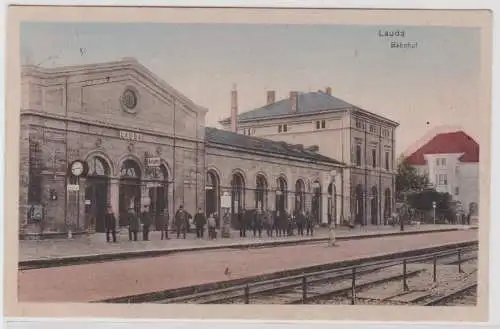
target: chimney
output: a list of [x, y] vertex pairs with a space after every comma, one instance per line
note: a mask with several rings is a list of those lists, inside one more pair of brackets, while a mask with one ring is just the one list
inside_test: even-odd
[[236, 133], [237, 131], [237, 126], [238, 106], [236, 84], [233, 84], [233, 87], [231, 93], [231, 131]]
[[291, 91], [290, 94], [290, 98], [292, 103], [291, 107], [291, 111], [295, 113], [298, 112], [298, 92], [296, 91]]
[[331, 96], [331, 87], [327, 87], [325, 91], [326, 94], [330, 96]]
[[269, 105], [275, 103], [275, 91], [273, 90], [271, 91], [267, 91], [267, 104], [265, 105]]

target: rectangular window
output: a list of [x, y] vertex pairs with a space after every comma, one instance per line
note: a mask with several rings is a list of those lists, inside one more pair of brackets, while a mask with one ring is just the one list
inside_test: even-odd
[[287, 124], [284, 124], [283, 127], [283, 132], [287, 132]]
[[316, 129], [320, 129], [320, 121], [316, 121]]
[[391, 169], [389, 167], [389, 153], [387, 150], [385, 153], [385, 169], [387, 170]]
[[282, 131], [282, 125], [279, 125], [278, 128], [278, 133], [281, 133]]
[[447, 175], [445, 174], [439, 174], [438, 177], [438, 185], [442, 185], [446, 186], [447, 184]]
[[376, 157], [376, 149], [372, 149], [372, 166], [375, 168], [377, 164]]
[[356, 164], [357, 166], [361, 166], [361, 145], [356, 145]]
[[446, 167], [446, 158], [438, 158], [437, 157], [436, 162], [437, 167], [443, 168]]
[[459, 187], [456, 187], [455, 190], [455, 195], [458, 196], [459, 194]]
[[327, 121], [323, 120], [321, 122], [321, 128], [324, 129], [326, 128], [326, 122]]

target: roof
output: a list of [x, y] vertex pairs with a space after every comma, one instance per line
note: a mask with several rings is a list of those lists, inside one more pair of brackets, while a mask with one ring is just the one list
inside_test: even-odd
[[[355, 107], [355, 106], [335, 97], [329, 95], [321, 91], [316, 92], [298, 93], [298, 112], [299, 114], [319, 112], [327, 110], [341, 110]], [[238, 115], [238, 120], [250, 120], [267, 118], [291, 114], [292, 101], [289, 97], [266, 106], [242, 113]], [[220, 122], [230, 121], [230, 118], [226, 118]]]
[[113, 71], [121, 69], [130, 69], [148, 80], [148, 82], [156, 86], [162, 91], [174, 96], [183, 102], [185, 105], [198, 112], [207, 113], [209, 110], [193, 102], [192, 100], [158, 76], [148, 68], [142, 64], [136, 59], [132, 57], [126, 57], [117, 61], [113, 61], [74, 65], [51, 67], [45, 67], [34, 65], [25, 65], [21, 66], [21, 72], [23, 76], [56, 77], [63, 75], [98, 73], [108, 71]]
[[455, 132], [451, 132], [438, 134], [427, 143], [421, 147], [407, 158], [408, 163], [412, 165], [425, 165], [426, 163], [424, 155], [429, 154], [463, 154], [459, 159], [459, 161], [467, 163], [474, 163], [479, 162], [479, 146], [477, 142], [463, 131], [457, 131]]
[[205, 127], [205, 141], [209, 143], [230, 146], [241, 149], [275, 154], [278, 155], [301, 158], [306, 160], [326, 162], [338, 165], [345, 165], [341, 162], [295, 145], [289, 144], [284, 142], [274, 141], [267, 139], [239, 134], [233, 132], [210, 127]]

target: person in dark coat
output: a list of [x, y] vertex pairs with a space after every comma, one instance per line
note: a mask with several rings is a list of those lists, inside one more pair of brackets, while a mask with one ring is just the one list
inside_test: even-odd
[[187, 213], [185, 211], [183, 207], [183, 205], [181, 205], [177, 211], [175, 215], [175, 223], [174, 221], [176, 228], [177, 238], [179, 238], [182, 231], [183, 237], [183, 239], [186, 239], [186, 226], [188, 223]]
[[104, 221], [106, 233], [106, 238], [107, 242], [111, 241], [110, 237], [110, 233], [112, 235], [112, 239], [115, 244], [117, 242], [116, 235], [116, 218], [114, 214], [113, 210], [111, 206], [108, 206], [107, 212], [104, 217]]
[[237, 215], [238, 217], [239, 229], [240, 233], [240, 237], [246, 237], [247, 223], [248, 210], [243, 209], [239, 211]]
[[165, 208], [159, 216], [160, 227], [161, 235], [161, 240], [167, 239], [165, 240], [169, 240], [168, 233], [170, 221], [169, 220], [169, 214], [168, 209]]
[[306, 221], [305, 214], [302, 212], [298, 212], [296, 217], [297, 231], [297, 235], [299, 236], [303, 236], [304, 234], [304, 226], [306, 225]]
[[194, 218], [194, 222], [196, 229], [196, 234], [197, 238], [203, 238], [204, 236], [204, 228], [207, 222], [207, 219], [204, 213], [201, 208], [199, 208], [197, 213]]
[[306, 225], [306, 235], [309, 235], [313, 236], [314, 226], [314, 215], [307, 211], [305, 215]]
[[287, 216], [287, 223], [286, 228], [287, 232], [287, 236], [293, 236], [294, 234], [295, 216], [293, 213], [289, 213]]
[[288, 217], [287, 211], [280, 211], [279, 218], [278, 216], [279, 228], [279, 235], [282, 236], [287, 236]]
[[257, 231], [260, 239], [262, 236], [262, 230], [263, 218], [263, 214], [261, 209], [257, 209], [253, 214], [253, 226], [252, 224], [253, 232], [253, 237], [257, 237], [256, 236]]
[[143, 227], [143, 240], [145, 241], [149, 241], [149, 234], [150, 226], [152, 222], [151, 214], [147, 205], [144, 206], [144, 210], [141, 214], [141, 220]]
[[140, 221], [139, 218], [135, 212], [135, 208], [129, 208], [127, 216], [128, 216], [129, 230], [129, 240], [132, 241], [137, 241], [137, 234], [139, 230]]
[[273, 236], [274, 222], [274, 216], [272, 212], [273, 211], [266, 211], [264, 218], [264, 220], [266, 228], [267, 235], [268, 237], [272, 237]]
[[281, 212], [278, 210], [272, 214], [274, 217], [274, 228], [276, 233], [276, 237], [280, 236], [281, 231], [280, 226], [280, 220]]

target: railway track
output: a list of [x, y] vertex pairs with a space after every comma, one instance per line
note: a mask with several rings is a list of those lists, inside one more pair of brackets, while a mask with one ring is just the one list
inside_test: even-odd
[[423, 304], [425, 306], [450, 306], [454, 305], [475, 304], [475, 300], [477, 297], [477, 281], [465, 284], [457, 289], [446, 294], [441, 295], [434, 298], [428, 301]]
[[[357, 299], [356, 292], [389, 282], [399, 281], [403, 284], [413, 277], [419, 276], [435, 263], [437, 268], [445, 266], [452, 266], [460, 269], [461, 265], [477, 258], [477, 246], [473, 245], [467, 248], [462, 247], [430, 254], [425, 254], [407, 258], [402, 258], [383, 261], [367, 262], [361, 265], [346, 267], [275, 279], [249, 284], [243, 284], [160, 300], [155, 302], [160, 304], [175, 303], [218, 304], [237, 304], [241, 303], [262, 304], [291, 304], [314, 303], [324, 300], [332, 300], [338, 297], [342, 299], [349, 299], [355, 302]], [[354, 296], [352, 287], [353, 273], [355, 283]]]

